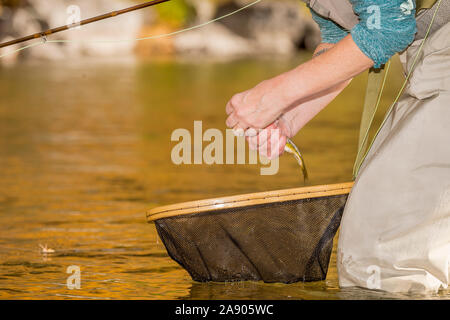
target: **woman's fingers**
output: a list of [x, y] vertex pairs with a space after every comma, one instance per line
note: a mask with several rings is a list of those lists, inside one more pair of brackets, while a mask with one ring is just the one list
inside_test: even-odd
[[235, 94], [228, 102], [226, 106], [226, 111], [227, 115], [229, 115], [236, 111], [236, 110], [242, 106], [244, 98], [247, 94], [248, 90], [243, 92]]
[[285, 135], [281, 135], [281, 133], [278, 138], [277, 138], [272, 146], [269, 158], [272, 159], [279, 157], [284, 151], [285, 146], [287, 141], [287, 137]]
[[248, 137], [254, 137], [258, 135], [259, 131], [258, 129], [252, 128], [248, 128], [245, 132], [245, 136]]
[[226, 114], [229, 115], [234, 112], [234, 108], [232, 104], [231, 99], [226, 105]]
[[281, 113], [279, 100], [269, 95], [271, 91], [273, 91], [274, 84], [270, 81], [264, 81], [251, 89], [234, 95], [226, 105], [226, 112], [229, 117], [227, 121], [227, 126], [233, 128], [237, 125], [242, 128], [251, 128], [262, 129], [277, 119]]
[[259, 149], [261, 154], [268, 158], [272, 160], [273, 159], [278, 157], [284, 152], [284, 148], [286, 144], [287, 138], [287, 137], [281, 134], [279, 129], [271, 129], [269, 138], [266, 139], [264, 144], [261, 145]]
[[249, 145], [249, 148], [252, 150], [258, 150], [258, 135], [254, 135], [256, 136], [247, 136], [246, 138]]
[[228, 117], [226, 121], [226, 123], [227, 127], [231, 128], [235, 128], [237, 126], [245, 130], [248, 128], [252, 127], [247, 122], [245, 119], [247, 118], [242, 116], [243, 111], [243, 107], [238, 111], [233, 111]]
[[245, 92], [234, 95], [226, 105], [226, 112], [228, 115], [226, 122], [227, 127], [232, 128], [240, 134], [244, 136], [244, 133], [240, 131], [245, 130], [249, 127], [238, 113], [242, 113], [244, 106], [242, 102], [247, 92]]
[[229, 116], [226, 121], [226, 123], [227, 127], [232, 128], [234, 132], [235, 135], [242, 136], [254, 136], [258, 134], [258, 130], [251, 128], [248, 124], [243, 121], [239, 121], [237, 117], [235, 112], [234, 112], [229, 115]]
[[236, 118], [234, 113], [232, 113], [227, 117], [226, 122], [226, 124], [228, 128], [233, 128], [238, 124], [238, 120]]
[[[274, 159], [283, 153], [287, 140], [287, 136], [282, 133], [279, 129], [277, 123], [274, 123], [262, 130], [259, 130], [258, 135], [254, 136], [247, 136], [248, 145], [251, 150], [257, 150], [261, 155], [266, 157], [270, 159]], [[252, 129], [247, 129], [246, 133], [251, 130]]]
[[233, 128], [233, 132], [235, 136], [241, 137], [245, 136], [245, 129], [238, 126], [236, 126]]

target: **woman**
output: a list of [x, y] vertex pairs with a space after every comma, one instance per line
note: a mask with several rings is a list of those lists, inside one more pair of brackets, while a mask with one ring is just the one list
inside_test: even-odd
[[[450, 39], [450, 0], [442, 0], [415, 18], [415, 2], [411, 0], [308, 0], [314, 20], [319, 24], [322, 34], [322, 41], [311, 60], [291, 70], [232, 97], [226, 107], [228, 127], [245, 131], [250, 147], [270, 157], [275, 157], [283, 152], [286, 139], [293, 136], [343, 90], [353, 77], [372, 67], [379, 68], [394, 54], [400, 52], [405, 71], [410, 70], [431, 19], [439, 4], [439, 10], [406, 89], [379, 133], [359, 172], [344, 212], [338, 247], [338, 274], [341, 287], [355, 286], [397, 292], [420, 291], [437, 291], [448, 286], [450, 263]], [[278, 139], [271, 138], [272, 129], [278, 129], [282, 136]]]

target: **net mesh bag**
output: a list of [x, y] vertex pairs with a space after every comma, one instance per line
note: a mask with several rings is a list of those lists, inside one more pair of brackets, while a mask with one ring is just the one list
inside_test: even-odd
[[151, 209], [147, 214], [148, 222], [154, 222], [158, 233], [166, 248], [170, 257], [187, 270], [194, 281], [230, 281], [261, 280], [265, 282], [275, 282], [290, 283], [300, 281], [316, 281], [325, 279], [333, 245], [333, 239], [339, 226], [343, 211], [352, 183], [291, 189], [191, 202]]

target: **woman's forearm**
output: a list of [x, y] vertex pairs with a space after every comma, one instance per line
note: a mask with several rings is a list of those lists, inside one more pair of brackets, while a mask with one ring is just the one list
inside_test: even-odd
[[[316, 95], [295, 106], [282, 115], [279, 122], [283, 132], [289, 137], [293, 137], [300, 130], [312, 119], [343, 91], [350, 82], [352, 80], [347, 80]], [[327, 43], [320, 43], [313, 54], [313, 59], [316, 59], [327, 51], [334, 47], [335, 44]]]
[[307, 101], [328, 93], [337, 86], [344, 83], [373, 65], [373, 61], [360, 50], [349, 35], [336, 44], [332, 48], [315, 58], [303, 64], [292, 70], [271, 79], [262, 82], [253, 88], [244, 92], [236, 94], [227, 104], [226, 109], [228, 116], [226, 123], [228, 127], [245, 131], [248, 128], [261, 129], [265, 128], [289, 110]]
[[325, 91], [320, 95], [304, 102], [288, 111], [280, 117], [280, 121], [283, 133], [285, 133], [288, 137], [292, 137], [297, 134], [300, 130], [332, 101], [341, 93], [350, 82], [352, 80], [348, 80], [336, 86]]
[[350, 35], [349, 35], [322, 54], [290, 71], [280, 75], [275, 81], [276, 85], [270, 94], [275, 94], [282, 103], [284, 112], [300, 104], [312, 99], [316, 96], [324, 98], [323, 94], [328, 95], [331, 91], [362, 72], [373, 66], [373, 61], [364, 54], [357, 46]]

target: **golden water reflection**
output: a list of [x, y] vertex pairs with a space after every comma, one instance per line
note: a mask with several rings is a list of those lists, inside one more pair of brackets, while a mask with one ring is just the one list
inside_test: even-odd
[[[296, 162], [289, 157], [281, 157], [279, 173], [275, 176], [259, 176], [259, 166], [239, 165], [208, 166], [204, 165], [174, 166], [170, 160], [170, 133], [177, 128], [192, 129], [194, 120], [203, 120], [203, 127], [225, 129], [224, 105], [233, 93], [244, 90], [264, 79], [292, 67], [308, 57], [306, 53], [289, 60], [272, 59], [198, 63], [165, 61], [130, 64], [94, 61], [81, 64], [53, 63], [27, 64], [0, 70], [0, 298], [62, 299], [71, 298], [110, 299], [235, 299], [246, 298], [269, 299], [322, 299], [402, 297], [356, 289], [338, 290], [335, 264], [332, 260], [328, 280], [321, 282], [286, 285], [251, 282], [222, 284], [193, 282], [187, 273], [168, 257], [164, 247], [158, 239], [154, 226], [146, 223], [144, 211], [154, 206], [204, 198], [302, 186]], [[294, 139], [304, 154], [310, 173], [309, 185], [349, 181], [356, 148], [358, 126], [366, 76], [362, 75], [348, 89]], [[81, 290], [68, 290], [66, 268], [71, 265], [81, 266]], [[392, 98], [400, 79], [398, 75], [387, 89], [385, 102]], [[39, 245], [47, 245], [54, 253], [42, 255]]]

